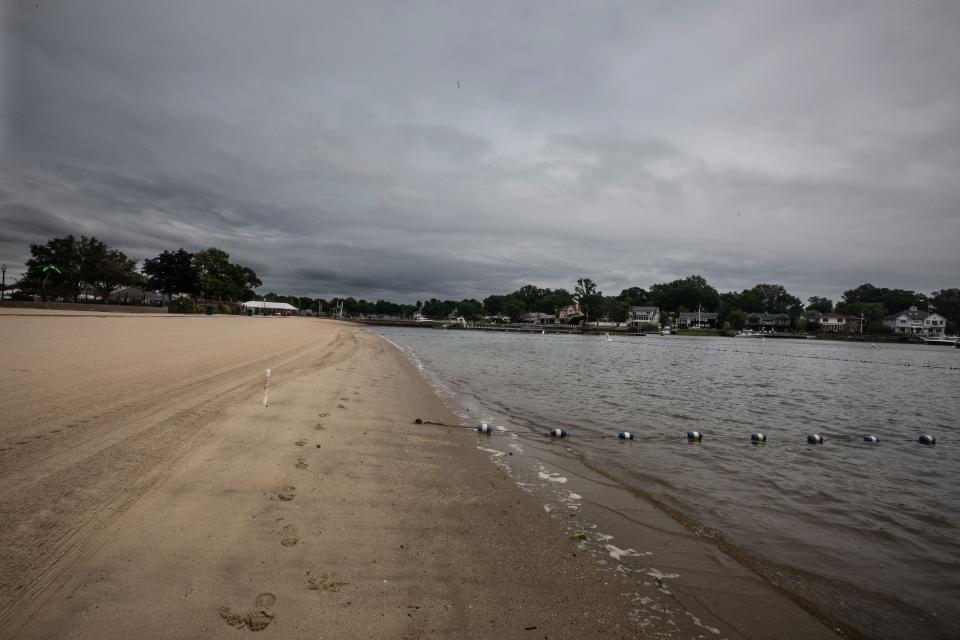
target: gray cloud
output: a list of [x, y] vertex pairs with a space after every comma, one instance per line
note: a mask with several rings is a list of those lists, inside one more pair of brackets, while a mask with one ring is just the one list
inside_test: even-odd
[[3, 16], [4, 60], [0, 78], [0, 257], [15, 269], [27, 259], [27, 244], [70, 232], [101, 237], [140, 260], [167, 248], [219, 246], [258, 271], [268, 291], [406, 300], [436, 296], [482, 296], [531, 282], [569, 288], [580, 275], [591, 275], [607, 292], [700, 272], [722, 289], [740, 289], [758, 282], [782, 282], [799, 295], [832, 295], [863, 282], [928, 291], [959, 284], [960, 186], [952, 175], [960, 162], [960, 87], [952, 79], [960, 59], [960, 7], [949, 2], [847, 4], [742, 2], [716, 7], [668, 2], [583, 4], [449, 3], [323, 5], [315, 2], [89, 2], [16, 3]]

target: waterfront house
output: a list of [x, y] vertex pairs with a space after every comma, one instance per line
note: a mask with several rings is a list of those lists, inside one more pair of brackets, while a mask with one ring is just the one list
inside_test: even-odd
[[718, 313], [714, 313], [698, 311], [689, 313], [684, 312], [679, 314], [677, 321], [678, 326], [682, 328], [700, 329], [711, 328], [715, 328], [717, 324]]
[[643, 324], [660, 325], [660, 312], [659, 307], [653, 306], [631, 306], [627, 322], [629, 324]]
[[819, 332], [839, 334], [844, 333], [858, 333], [862, 332], [862, 322], [860, 317], [836, 313], [830, 313], [820, 314], [816, 319], [815, 324]]
[[564, 324], [568, 324], [576, 322], [582, 318], [583, 314], [580, 309], [578, 303], [560, 308], [557, 315], [559, 323]]
[[908, 309], [888, 316], [883, 320], [884, 325], [890, 328], [896, 333], [914, 335], [925, 337], [941, 337], [945, 335], [946, 319], [938, 314], [919, 310], [916, 306], [912, 306]]
[[791, 322], [790, 317], [785, 314], [751, 313], [746, 316], [745, 324], [745, 328], [755, 331], [772, 331], [781, 332], [786, 331], [790, 328]]
[[550, 325], [557, 324], [557, 316], [550, 314], [535, 312], [531, 312], [523, 315], [520, 321], [524, 323], [542, 325]]

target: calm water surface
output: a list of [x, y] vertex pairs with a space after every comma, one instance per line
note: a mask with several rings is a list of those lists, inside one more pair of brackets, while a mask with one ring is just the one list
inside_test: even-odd
[[[545, 336], [441, 330], [385, 328], [376, 330], [417, 359], [427, 375], [467, 420], [494, 418], [521, 432], [539, 433], [559, 425], [570, 431], [569, 447], [613, 482], [661, 501], [670, 511], [723, 537], [760, 575], [851, 622], [871, 637], [960, 637], [960, 391], [960, 350], [942, 347], [852, 344], [820, 341], [666, 337]], [[621, 430], [638, 432], [640, 440], [625, 447], [614, 435]], [[914, 443], [919, 433], [935, 434], [938, 444], [931, 448]], [[690, 445], [683, 434], [692, 428], [704, 433], [703, 443]], [[804, 442], [807, 433], [824, 433], [827, 443], [816, 447]], [[751, 431], [764, 431], [769, 441], [760, 446], [750, 444]], [[864, 433], [880, 437], [878, 446], [862, 443]]]

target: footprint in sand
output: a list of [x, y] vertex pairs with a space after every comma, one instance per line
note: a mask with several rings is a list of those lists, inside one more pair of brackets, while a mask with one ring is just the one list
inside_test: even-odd
[[267, 592], [258, 595], [255, 601], [255, 606], [262, 609], [267, 609], [271, 608], [276, 601], [276, 597], [274, 594]]
[[342, 396], [338, 398], [340, 399], [338, 400], [344, 401], [348, 401], [349, 399], [348, 397]]
[[318, 417], [328, 417], [329, 415], [330, 414], [325, 412], [324, 413], [320, 413], [319, 412]]
[[341, 404], [339, 404], [338, 403], [337, 408], [343, 409], [346, 409], [345, 405]]
[[324, 430], [327, 428], [321, 423], [317, 423], [314, 428], [316, 429], [314, 430]]
[[284, 536], [281, 540], [281, 544], [286, 547], [291, 547], [296, 545], [299, 541], [299, 532], [295, 526], [287, 524], [281, 529]]
[[285, 501], [290, 501], [295, 497], [296, 493], [296, 488], [293, 486], [286, 486], [281, 489], [278, 493], [278, 499]]
[[264, 629], [272, 622], [274, 615], [270, 612], [264, 609], [245, 611], [235, 611], [227, 607], [221, 607], [218, 612], [221, 618], [228, 624], [234, 627], [241, 628], [246, 628], [252, 631], [260, 631]]
[[308, 464], [303, 457], [298, 457], [295, 467], [302, 470], [308, 468]]
[[309, 571], [307, 583], [308, 589], [321, 592], [322, 593], [330, 592], [335, 593], [339, 592], [341, 587], [348, 585], [348, 583], [340, 581], [333, 581], [330, 576], [325, 574], [318, 577], [309, 576]]
[[306, 444], [306, 440], [302, 439], [301, 439], [293, 443], [297, 446], [303, 446]]

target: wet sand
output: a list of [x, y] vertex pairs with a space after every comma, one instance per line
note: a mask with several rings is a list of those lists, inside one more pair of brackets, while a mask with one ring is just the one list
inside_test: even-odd
[[[831, 637], [827, 629], [773, 592], [747, 591], [762, 620], [726, 620], [709, 614], [709, 603], [671, 597], [671, 606], [697, 614], [670, 616], [668, 625], [641, 626], [627, 615], [637, 585], [600, 565], [477, 447], [478, 437], [470, 430], [413, 424], [416, 417], [452, 424], [456, 421], [412, 364], [389, 343], [354, 326], [312, 319], [285, 318], [11, 315], [0, 313], [0, 386], [4, 415], [0, 432], [0, 638], [232, 638], [254, 632], [262, 638], [416, 638], [769, 637], [771, 620], [783, 622], [780, 637]], [[264, 369], [272, 368], [268, 408], [263, 405]]]

